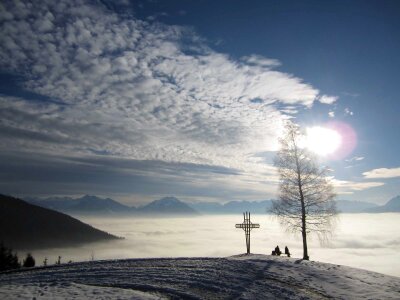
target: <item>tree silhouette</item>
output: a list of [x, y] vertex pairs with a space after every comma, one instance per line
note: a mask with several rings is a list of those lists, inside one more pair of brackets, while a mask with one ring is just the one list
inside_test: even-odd
[[31, 254], [29, 253], [27, 253], [27, 255], [23, 262], [23, 267], [34, 267], [35, 265], [35, 260]]
[[303, 259], [309, 260], [307, 241], [307, 234], [312, 232], [317, 234], [319, 238], [327, 238], [332, 229], [332, 219], [337, 213], [334, 193], [332, 184], [327, 180], [327, 169], [318, 167], [316, 159], [308, 150], [301, 146], [301, 141], [304, 137], [301, 132], [299, 126], [292, 123], [288, 123], [284, 137], [280, 139], [280, 149], [275, 158], [275, 165], [278, 170], [280, 180], [279, 185], [279, 200], [273, 202], [271, 210], [279, 219], [282, 225], [292, 232], [301, 232], [303, 243]]
[[4, 246], [2, 242], [0, 242], [0, 271], [4, 271], [7, 270], [20, 268], [20, 263], [19, 263], [17, 254], [13, 254], [11, 249]]

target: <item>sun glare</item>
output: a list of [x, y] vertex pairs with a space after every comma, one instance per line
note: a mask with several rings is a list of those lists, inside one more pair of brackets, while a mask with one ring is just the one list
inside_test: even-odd
[[318, 126], [314, 126], [316, 127], [307, 128], [306, 132], [305, 143], [305, 147], [311, 151], [319, 155], [323, 156], [328, 155], [333, 153], [340, 147], [342, 139], [340, 134], [336, 131], [332, 129], [327, 128]]

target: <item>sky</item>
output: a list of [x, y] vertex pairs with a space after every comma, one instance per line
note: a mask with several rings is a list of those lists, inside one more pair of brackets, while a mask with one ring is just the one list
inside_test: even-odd
[[264, 200], [277, 198], [278, 177], [272, 160], [278, 148], [277, 140], [287, 119], [305, 128], [318, 127], [332, 128], [341, 134], [342, 140], [339, 150], [331, 155], [319, 157], [321, 165], [332, 168], [331, 176], [339, 199], [365, 201], [382, 204], [400, 193], [399, 120], [400, 102], [398, 96], [400, 56], [400, 3], [396, 1], [157, 1], [124, 1], [1, 1], [0, 11], [0, 192], [17, 196], [73, 196], [91, 194], [110, 197], [135, 206], [168, 195], [188, 201]]

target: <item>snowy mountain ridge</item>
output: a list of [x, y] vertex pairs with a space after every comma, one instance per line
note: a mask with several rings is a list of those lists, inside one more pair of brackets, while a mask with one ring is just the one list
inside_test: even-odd
[[[36, 205], [61, 212], [74, 215], [95, 215], [106, 216], [129, 215], [154, 214], [175, 215], [222, 214], [240, 214], [246, 211], [250, 211], [254, 214], [262, 214], [269, 213], [273, 200], [251, 201], [230, 201], [225, 203], [213, 202], [186, 202], [172, 196], [164, 197], [138, 207], [125, 205], [115, 200], [91, 195], [86, 195], [80, 198], [60, 197], [51, 197], [43, 199], [39, 198], [26, 197], [24, 200]], [[381, 206], [372, 203], [359, 201], [337, 200], [337, 207], [340, 213], [368, 213], [391, 212], [400, 212], [400, 196], [398, 196]]]
[[240, 255], [224, 258], [165, 258], [143, 259], [111, 260], [77, 263], [29, 269], [23, 271], [0, 273], [0, 298], [11, 299], [44, 299], [80, 299], [85, 298], [108, 299], [254, 299], [374, 299], [400, 299], [400, 278], [364, 270], [343, 266], [292, 258], [253, 254], [251, 255]]

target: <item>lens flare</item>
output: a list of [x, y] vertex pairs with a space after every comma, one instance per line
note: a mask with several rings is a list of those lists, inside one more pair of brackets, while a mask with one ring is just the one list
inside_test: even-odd
[[357, 135], [355, 131], [349, 124], [342, 122], [329, 122], [325, 127], [333, 130], [339, 133], [341, 137], [341, 145], [331, 156], [332, 159], [340, 160], [345, 158], [352, 154], [353, 150], [357, 147]]

